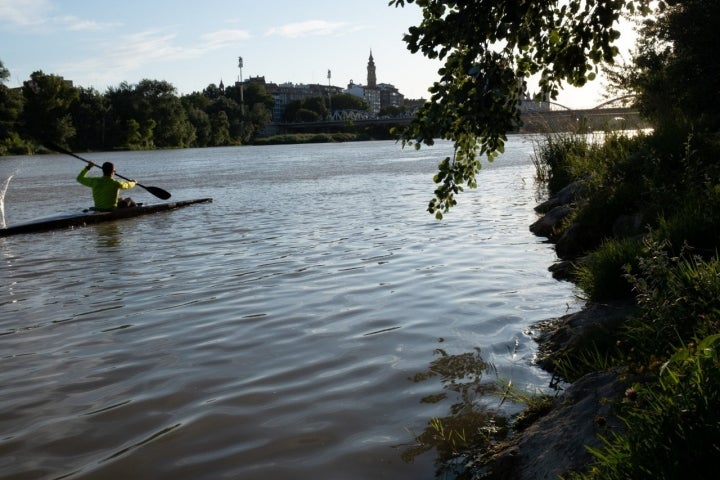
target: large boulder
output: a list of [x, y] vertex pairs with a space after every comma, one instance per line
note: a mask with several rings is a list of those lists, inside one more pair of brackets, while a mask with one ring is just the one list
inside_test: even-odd
[[534, 235], [546, 237], [552, 241], [557, 239], [558, 235], [561, 230], [563, 221], [566, 217], [572, 213], [573, 209], [570, 205], [558, 205], [544, 215], [530, 226], [530, 230]]
[[559, 206], [577, 203], [582, 197], [584, 193], [584, 187], [580, 181], [576, 181], [569, 184], [550, 197], [549, 199], [535, 207], [535, 211], [539, 213], [546, 213]]
[[604, 236], [602, 229], [596, 226], [575, 222], [565, 229], [556, 241], [555, 250], [558, 257], [564, 260], [576, 258], [598, 247], [601, 243]]

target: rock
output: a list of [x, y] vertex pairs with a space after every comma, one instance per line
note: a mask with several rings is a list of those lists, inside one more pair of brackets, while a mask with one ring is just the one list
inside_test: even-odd
[[552, 239], [557, 238], [558, 234], [562, 225], [562, 221], [574, 210], [568, 205], [562, 205], [554, 208], [544, 215], [530, 226], [530, 231], [538, 236], [543, 236]]
[[[594, 460], [587, 447], [602, 447], [600, 436], [623, 432], [624, 425], [617, 417], [614, 409], [627, 389], [616, 371], [590, 373], [571, 384], [563, 393], [555, 398], [550, 412], [494, 450], [492, 455], [475, 474], [475, 479], [492, 480], [532, 480], [565, 478], [572, 471], [584, 472]], [[537, 363], [546, 370], [553, 371], [555, 359], [572, 350], [584, 348], [603, 338], [612, 338], [609, 334], [633, 314], [635, 306], [631, 301], [609, 304], [589, 304], [581, 311], [534, 325], [532, 335], [539, 345]], [[537, 235], [547, 237], [556, 243], [555, 250], [561, 261], [550, 268], [555, 278], [573, 280], [574, 264], [582, 255], [596, 248], [611, 232], [603, 232], [599, 226], [571, 224], [564, 232], [560, 232], [562, 222], [572, 211], [573, 205], [581, 200], [583, 189], [580, 182], [574, 182], [535, 209], [544, 216], [530, 226], [530, 230]], [[612, 235], [619, 238], [641, 234], [642, 218], [639, 214], [619, 217], [613, 225]]]
[[578, 312], [572, 313], [556, 319], [538, 323], [531, 327], [532, 336], [539, 345], [538, 352], [537, 364], [549, 371], [553, 371], [553, 359], [564, 352], [589, 344], [591, 340], [616, 329], [634, 312], [635, 307], [632, 302], [616, 302], [609, 304], [590, 304]]
[[571, 183], [560, 190], [554, 195], [544, 202], [535, 207], [535, 211], [539, 213], [546, 213], [559, 206], [572, 204], [578, 201], [582, 197], [584, 190], [582, 183], [578, 181]]
[[603, 234], [600, 228], [591, 225], [587, 225], [579, 223], [573, 223], [563, 232], [557, 240], [555, 247], [556, 253], [560, 258], [565, 260], [575, 258], [599, 246], [603, 238]]
[[525, 480], [556, 479], [573, 471], [583, 471], [592, 461], [592, 457], [586, 447], [601, 447], [601, 441], [597, 435], [609, 435], [623, 430], [623, 425], [614, 412], [613, 406], [624, 394], [626, 387], [615, 372], [597, 372], [586, 375], [574, 383], [560, 396], [556, 398], [552, 410], [499, 449], [491, 459], [486, 470], [480, 472], [478, 478], [490, 480]]
[[574, 262], [567, 260], [562, 260], [555, 263], [547, 269], [552, 273], [552, 277], [557, 280], [566, 281], [575, 281], [577, 277], [576, 272], [575, 266]]

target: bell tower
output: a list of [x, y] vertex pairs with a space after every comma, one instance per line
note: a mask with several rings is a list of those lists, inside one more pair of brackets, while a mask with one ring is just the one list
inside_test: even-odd
[[376, 88], [377, 86], [376, 69], [374, 61], [371, 49], [368, 63], [367, 68], [367, 88]]

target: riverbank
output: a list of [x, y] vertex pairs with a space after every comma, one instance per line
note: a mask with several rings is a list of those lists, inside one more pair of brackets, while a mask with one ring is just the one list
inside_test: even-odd
[[556, 136], [539, 148], [538, 175], [548, 186], [552, 198], [535, 208], [542, 216], [530, 226], [532, 232], [553, 242], [559, 261], [549, 268], [557, 280], [573, 282], [586, 304], [580, 312], [535, 324], [531, 334], [539, 344], [538, 364], [569, 385], [546, 406], [534, 422], [515, 422], [513, 437], [484, 451], [482, 470], [470, 478], [523, 480], [553, 478], [580, 480], [699, 477], [709, 478], [709, 466], [720, 460], [720, 411], [720, 306], [720, 172], [716, 160], [720, 147], [714, 138], [682, 137], [676, 131], [628, 136], [609, 135], [599, 139]]
[[[569, 385], [552, 399], [544, 414], [526, 428], [520, 429], [509, 439], [494, 446], [484, 455], [483, 466], [472, 478], [487, 480], [529, 480], [565, 478], [569, 473], [585, 471], [594, 459], [589, 449], [600, 449], [603, 445], [602, 436], [623, 432], [625, 427], [618, 415], [617, 405], [623, 401], [630, 386], [626, 376], [616, 369], [588, 373]], [[564, 354], [592, 341], [597, 335], [617, 328], [636, 311], [633, 302], [618, 301], [600, 304], [588, 303], [580, 311], [534, 324], [529, 333], [538, 345], [537, 365], [549, 372], [557, 375], [556, 363], [562, 361]], [[558, 215], [556, 209], [567, 210], [577, 198], [567, 191], [578, 190], [573, 186], [538, 206], [537, 210], [545, 213], [529, 228], [537, 232], [540, 224], [540, 232], [550, 240], [559, 238], [549, 233], [561, 230], [564, 215]], [[549, 268], [560, 281], [571, 281], [569, 261], [561, 261]], [[554, 388], [562, 388], [559, 380]]]

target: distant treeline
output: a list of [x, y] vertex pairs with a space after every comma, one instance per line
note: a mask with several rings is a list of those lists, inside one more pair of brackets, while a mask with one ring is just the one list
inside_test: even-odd
[[[211, 84], [201, 92], [178, 96], [176, 88], [170, 82], [145, 79], [136, 84], [122, 83], [101, 93], [93, 88], [80, 87], [58, 75], [34, 72], [21, 88], [12, 89], [3, 84], [11, 76], [0, 60], [0, 155], [26, 154], [36, 152], [45, 142], [53, 142], [77, 151], [127, 150], [237, 145], [254, 143], [265, 127], [271, 123], [274, 99], [262, 83], [252, 82], [231, 86], [224, 88]], [[329, 104], [335, 109], [367, 110], [369, 105], [361, 99], [347, 94], [340, 94], [327, 98], [308, 98], [289, 103], [284, 113], [284, 120], [290, 122], [311, 121], [326, 118]], [[354, 133], [350, 124], [345, 133]]]

